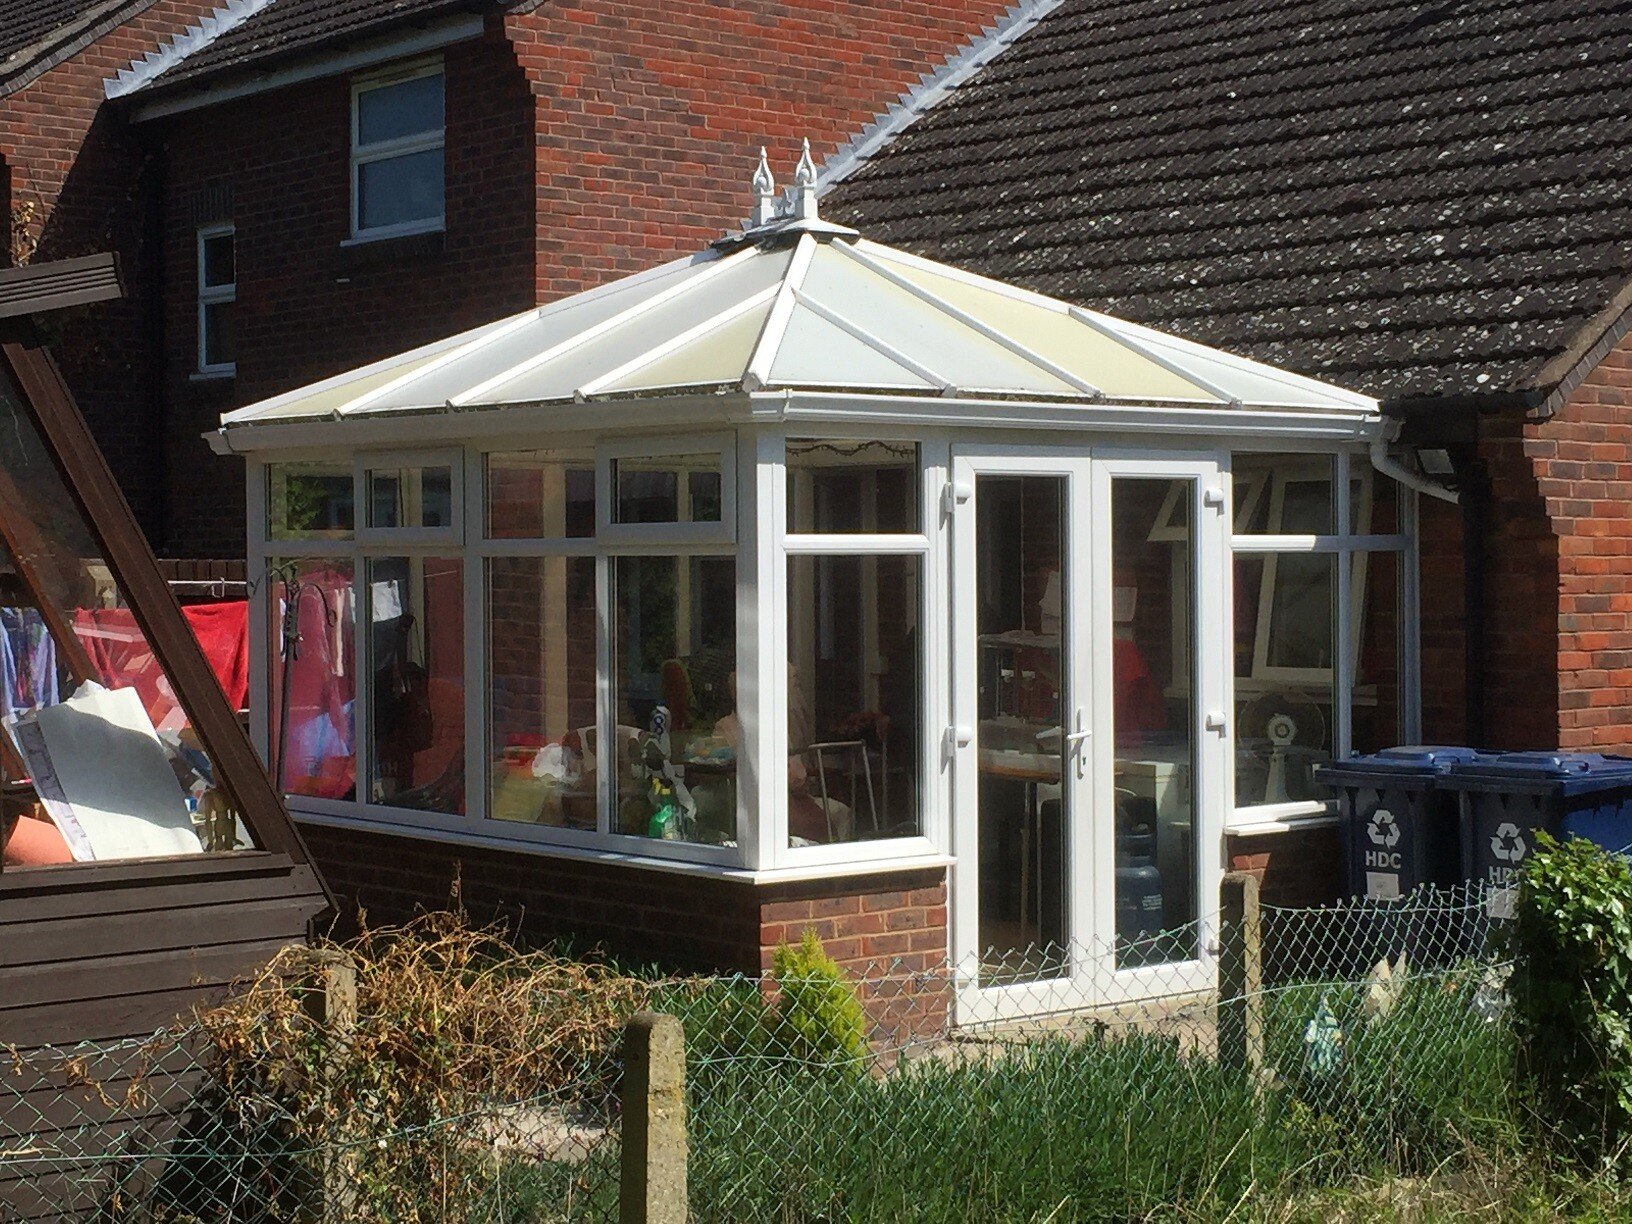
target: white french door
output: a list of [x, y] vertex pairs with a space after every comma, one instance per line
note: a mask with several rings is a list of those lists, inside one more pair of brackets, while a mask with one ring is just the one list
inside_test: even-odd
[[1227, 496], [1218, 460], [1027, 448], [957, 449], [951, 463], [953, 715], [945, 737], [954, 779], [952, 940], [960, 981], [960, 1023], [975, 1023], [1203, 989], [1211, 979], [1209, 919], [1216, 905], [1226, 782], [1228, 662]]

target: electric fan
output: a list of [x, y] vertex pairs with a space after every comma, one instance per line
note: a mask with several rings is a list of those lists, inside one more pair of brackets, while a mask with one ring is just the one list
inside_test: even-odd
[[1311, 767], [1329, 755], [1327, 719], [1321, 707], [1296, 690], [1274, 690], [1257, 696], [1244, 707], [1238, 720], [1242, 756], [1252, 761], [1263, 778], [1263, 803], [1272, 804], [1307, 798], [1313, 794]]

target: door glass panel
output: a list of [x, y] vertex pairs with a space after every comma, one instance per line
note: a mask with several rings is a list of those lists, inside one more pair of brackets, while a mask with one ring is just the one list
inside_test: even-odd
[[1072, 585], [1067, 569], [1066, 476], [977, 476], [975, 537], [978, 716], [975, 738], [978, 766], [978, 912], [981, 986], [997, 986], [1062, 977], [1069, 971], [1068, 800], [1062, 751], [1063, 714], [1076, 701], [1066, 692], [1064, 612]]
[[[1115, 806], [1115, 943], [1119, 968], [1192, 960], [1195, 956], [1197, 830], [1193, 807], [1196, 678], [1193, 617], [1194, 534], [1189, 529], [1194, 493], [1194, 482], [1181, 482], [1182, 496], [1171, 498], [1172, 480], [1119, 478], [1112, 481], [1112, 633]], [[1164, 513], [1168, 526], [1182, 529], [1159, 531]]]

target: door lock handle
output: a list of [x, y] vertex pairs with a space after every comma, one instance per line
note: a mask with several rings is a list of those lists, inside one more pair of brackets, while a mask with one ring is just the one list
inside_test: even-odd
[[1225, 715], [1218, 711], [1209, 711], [1205, 717], [1204, 724], [1206, 730], [1225, 734], [1227, 727], [1227, 720]]
[[1062, 737], [1065, 744], [1073, 744], [1085, 741], [1091, 737], [1092, 731], [1086, 729], [1067, 733]]

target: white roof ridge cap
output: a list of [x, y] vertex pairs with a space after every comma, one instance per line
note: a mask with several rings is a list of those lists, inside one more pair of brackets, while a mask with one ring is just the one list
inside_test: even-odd
[[819, 244], [815, 237], [807, 232], [799, 237], [769, 312], [742, 376], [742, 389], [749, 392], [761, 391], [770, 384], [771, 374], [783, 343], [797, 303], [799, 290], [802, 286]]

